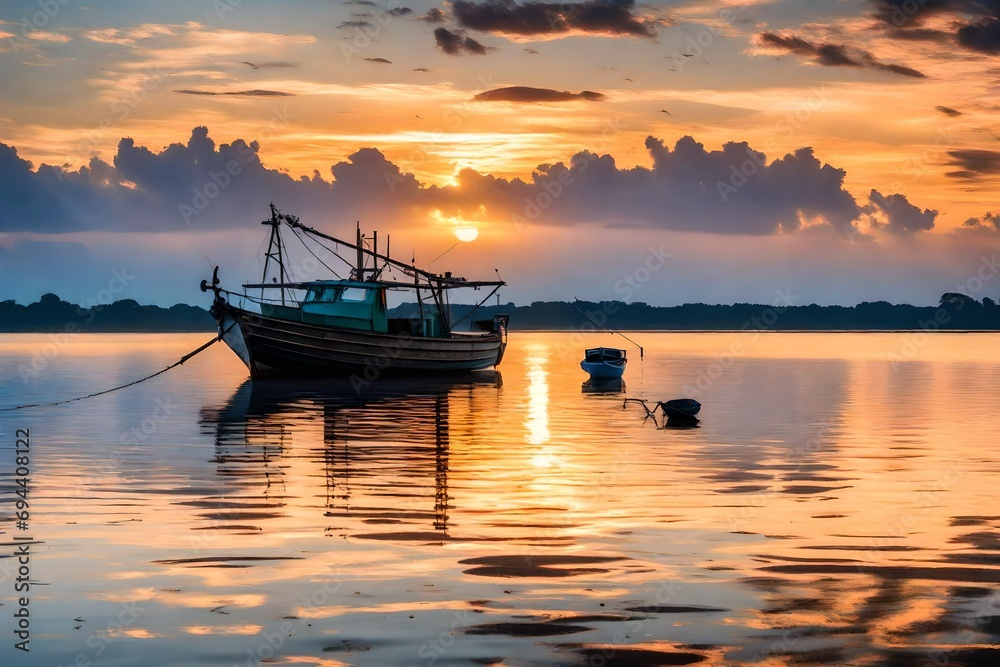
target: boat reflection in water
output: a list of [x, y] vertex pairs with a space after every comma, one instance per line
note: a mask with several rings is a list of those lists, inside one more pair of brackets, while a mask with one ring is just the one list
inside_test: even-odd
[[589, 394], [609, 394], [622, 393], [627, 389], [624, 380], [620, 378], [602, 379], [591, 378], [583, 382], [581, 386], [582, 393]]
[[[303, 486], [316, 488], [315, 476], [324, 474], [326, 517], [360, 519], [366, 524], [407, 524], [432, 528], [436, 532], [412, 533], [412, 539], [447, 534], [450, 401], [488, 399], [502, 388], [502, 377], [498, 371], [484, 371], [448, 379], [421, 380], [395, 377], [390, 384], [375, 382], [358, 392], [349, 379], [283, 380], [246, 380], [223, 407], [202, 409], [201, 426], [214, 431], [216, 472], [239, 499], [229, 498], [232, 509], [212, 518], [233, 521], [232, 530], [261, 528], [244, 524], [243, 519], [259, 520], [285, 515], [258, 510], [284, 510], [286, 505], [277, 498], [300, 495]], [[326, 530], [344, 536], [344, 526], [332, 525]], [[428, 480], [433, 479], [433, 502], [428, 497]]]

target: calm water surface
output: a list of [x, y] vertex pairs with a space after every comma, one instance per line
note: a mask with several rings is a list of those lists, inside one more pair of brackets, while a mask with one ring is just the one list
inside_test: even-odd
[[[123, 391], [62, 406], [0, 413], [0, 665], [594, 665], [1000, 665], [1000, 337], [994, 334], [638, 334], [646, 359], [632, 349], [623, 393], [588, 391], [578, 361], [584, 346], [619, 344], [620, 338], [514, 333], [500, 374], [482, 373], [461, 382], [377, 382], [359, 392], [346, 382], [249, 382], [241, 362], [221, 344], [158, 378]], [[206, 340], [208, 335], [108, 335], [75, 336], [43, 369], [40, 354], [55, 351], [46, 335], [7, 335], [0, 339], [0, 406], [71, 397], [125, 382], [162, 368]], [[658, 428], [636, 404], [622, 410], [623, 397], [661, 399], [694, 396], [704, 404], [699, 428]], [[16, 537], [31, 537], [30, 654], [15, 650]], [[30, 428], [29, 529], [15, 526], [14, 431]]]

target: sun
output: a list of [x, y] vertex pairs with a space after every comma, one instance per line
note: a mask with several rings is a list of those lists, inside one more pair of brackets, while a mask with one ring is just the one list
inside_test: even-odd
[[478, 227], [459, 227], [454, 230], [454, 234], [459, 241], [466, 242], [470, 242], [477, 239], [479, 232]]

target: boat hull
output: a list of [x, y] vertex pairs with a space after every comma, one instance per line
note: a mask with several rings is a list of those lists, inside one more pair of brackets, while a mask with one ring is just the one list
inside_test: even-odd
[[315, 377], [356, 376], [361, 381], [369, 382], [384, 374], [409, 374], [459, 373], [495, 367], [500, 363], [506, 345], [504, 333], [460, 334], [437, 338], [382, 333], [316, 325], [270, 317], [238, 308], [223, 301], [217, 301], [213, 308], [223, 339], [248, 367], [252, 378], [275, 377]]
[[593, 380], [605, 380], [618, 379], [622, 377], [625, 369], [625, 364], [610, 364], [603, 362], [593, 362], [581, 361], [581, 368], [588, 373]]

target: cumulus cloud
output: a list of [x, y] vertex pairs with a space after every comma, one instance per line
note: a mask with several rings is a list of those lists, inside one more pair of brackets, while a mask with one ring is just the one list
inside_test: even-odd
[[558, 91], [553, 89], [537, 88], [522, 86], [512, 86], [485, 91], [476, 95], [475, 99], [481, 101], [499, 101], [529, 103], [541, 103], [583, 100], [592, 101], [603, 101], [606, 97], [601, 93], [586, 90], [578, 93], [574, 93], [567, 91]]
[[446, 17], [445, 13], [440, 8], [432, 8], [425, 14], [417, 18], [427, 23], [436, 24], [443, 23]]
[[1000, 232], [1000, 214], [995, 214], [988, 212], [980, 217], [971, 217], [964, 222], [964, 227], [976, 230], [982, 230], [994, 232]]
[[380, 64], [392, 64], [392, 61], [382, 57], [370, 57], [363, 60], [367, 61]]
[[900, 195], [877, 195], [862, 208], [844, 187], [845, 171], [821, 162], [809, 147], [772, 159], [743, 142], [731, 142], [711, 151], [691, 137], [682, 137], [671, 146], [652, 136], [645, 140], [652, 167], [619, 167], [613, 157], [582, 150], [565, 161], [541, 165], [527, 178], [504, 178], [467, 169], [458, 173], [455, 185], [434, 186], [421, 183], [374, 148], [363, 148], [330, 167], [326, 180], [319, 173], [296, 179], [261, 164], [257, 143], [240, 140], [217, 146], [203, 126], [194, 129], [187, 143], [174, 143], [158, 153], [122, 138], [112, 163], [96, 159], [72, 173], [45, 164], [38, 168], [19, 157], [14, 147], [0, 144], [0, 232], [58, 233], [93, 230], [157, 232], [182, 230], [196, 232], [244, 227], [247, 220], [257, 219], [270, 202], [294, 207], [296, 215], [326, 219], [330, 210], [343, 219], [421, 219], [435, 210], [446, 216], [478, 215], [481, 211], [500, 224], [533, 224], [557, 227], [584, 224], [764, 236], [826, 229], [857, 236], [857, 223], [864, 215], [875, 215], [888, 232], [908, 233], [932, 228], [936, 212], [918, 209]]
[[814, 43], [794, 35], [785, 36], [770, 32], [764, 32], [759, 35], [759, 39], [762, 44], [785, 49], [795, 54], [810, 57], [819, 65], [830, 66], [863, 67], [887, 72], [902, 76], [917, 78], [925, 78], [923, 73], [907, 66], [882, 62], [869, 52], [841, 44], [821, 43]]
[[949, 171], [946, 175], [954, 178], [973, 179], [983, 176], [1000, 173], [1000, 152], [980, 149], [965, 149], [961, 150], [948, 151], [951, 158], [950, 164], [959, 168], [954, 171]]
[[901, 194], [883, 195], [873, 188], [868, 197], [869, 204], [865, 207], [865, 211], [872, 215], [871, 222], [876, 229], [884, 229], [893, 233], [902, 235], [933, 229], [939, 211], [928, 209], [921, 210], [909, 202], [905, 196]]
[[936, 106], [935, 110], [948, 116], [955, 117], [963, 115], [961, 111], [945, 106]]
[[439, 48], [446, 53], [450, 55], [459, 55], [463, 53], [482, 55], [486, 54], [487, 48], [475, 40], [465, 35], [464, 31], [454, 32], [442, 27], [434, 29], [434, 37]]
[[634, 0], [590, 0], [580, 3], [525, 2], [518, 4], [512, 0], [488, 0], [484, 2], [474, 2], [470, 0], [455, 0], [452, 4], [452, 12], [461, 26], [469, 29], [500, 34], [526, 36], [583, 33], [610, 36], [630, 36], [655, 37], [654, 22], [636, 17]]
[[399, 7], [395, 8], [389, 9], [387, 13], [393, 16], [402, 16], [409, 15], [413, 13], [412, 9], [407, 7]]

